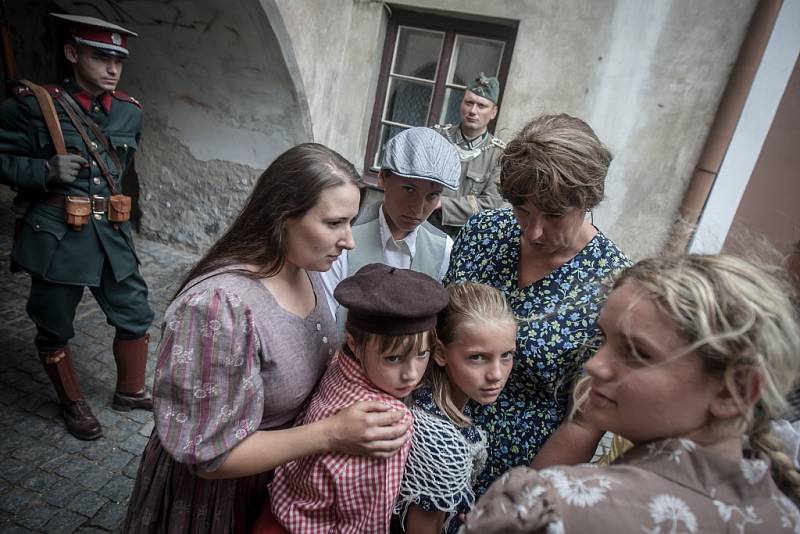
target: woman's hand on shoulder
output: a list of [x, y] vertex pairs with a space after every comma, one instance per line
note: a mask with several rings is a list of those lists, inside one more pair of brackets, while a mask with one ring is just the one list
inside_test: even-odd
[[354, 455], [380, 457], [389, 457], [396, 453], [410, 438], [410, 430], [412, 423], [412, 418], [408, 416], [406, 411], [402, 411], [380, 401], [360, 401], [352, 404], [327, 420], [327, 436], [331, 450]]

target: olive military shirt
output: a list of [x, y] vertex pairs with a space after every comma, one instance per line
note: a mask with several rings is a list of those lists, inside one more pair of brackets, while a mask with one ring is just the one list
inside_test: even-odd
[[472, 215], [484, 210], [497, 208], [503, 205], [503, 200], [499, 190], [499, 180], [500, 174], [499, 159], [505, 147], [505, 143], [488, 131], [476, 139], [468, 140], [462, 134], [460, 124], [452, 125], [435, 125], [433, 128], [453, 144], [461, 160], [461, 172], [459, 189], [455, 192], [445, 188], [442, 195], [442, 208], [432, 215], [430, 221], [453, 237]]
[[122, 175], [129, 165], [140, 141], [142, 111], [138, 101], [119, 91], [107, 92], [93, 98], [83, 92], [73, 80], [67, 78], [61, 85], [44, 87], [52, 95], [68, 152], [81, 155], [90, 163], [80, 170], [74, 182], [68, 184], [47, 182], [46, 162], [55, 154], [53, 142], [33, 93], [26, 87], [18, 86], [13, 96], [0, 105], [0, 183], [8, 185], [29, 205], [23, 219], [23, 223], [12, 252], [12, 258], [19, 267], [50, 282], [76, 285], [99, 286], [104, 262], [109, 262], [116, 280], [120, 281], [138, 270], [138, 262], [134, 249], [129, 222], [119, 223], [116, 230], [103, 213], [90, 216], [90, 222], [77, 231], [65, 223], [64, 208], [44, 203], [43, 199], [47, 194], [109, 197], [112, 193], [106, 180], [74, 126], [56, 99], [61, 91], [68, 91], [107, 137], [123, 166], [122, 173], [89, 128], [85, 129], [113, 176], [117, 192], [122, 192]]

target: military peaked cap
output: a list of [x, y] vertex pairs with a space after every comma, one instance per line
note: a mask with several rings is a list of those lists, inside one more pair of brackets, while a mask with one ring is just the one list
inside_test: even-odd
[[67, 29], [70, 35], [77, 43], [97, 49], [104, 53], [124, 58], [129, 55], [127, 43], [129, 36], [138, 37], [137, 33], [122, 27], [94, 17], [82, 16], [54, 13], [50, 13], [53, 17], [65, 21]]

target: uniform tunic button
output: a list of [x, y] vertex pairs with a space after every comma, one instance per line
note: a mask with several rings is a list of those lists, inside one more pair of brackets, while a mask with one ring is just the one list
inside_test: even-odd
[[97, 144], [94, 142], [92, 142], [91, 145], [93, 148], [97, 148]]
[[97, 213], [93, 215], [96, 220], [100, 220], [101, 218], [101, 214]]
[[38, 230], [40, 227], [41, 226], [37, 224], [33, 227]]
[[123, 144], [123, 148], [126, 149], [128, 148], [128, 145], [127, 144]]
[[321, 329], [321, 325], [322, 324], [318, 323], [317, 322], [315, 326], [317, 331], [320, 331]]
[[322, 342], [326, 344], [327, 342], [328, 344], [328, 338], [325, 336], [322, 337]]
[[97, 162], [93, 160], [92, 163], [93, 166], [97, 166]]
[[99, 177], [95, 177], [93, 180], [93, 183], [96, 185], [100, 185], [101, 183], [101, 181]]

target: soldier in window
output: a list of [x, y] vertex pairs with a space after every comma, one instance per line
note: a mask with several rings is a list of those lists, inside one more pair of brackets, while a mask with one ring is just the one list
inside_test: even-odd
[[495, 118], [498, 112], [499, 82], [496, 77], [487, 77], [483, 73], [467, 86], [460, 108], [461, 121], [459, 124], [435, 125], [434, 129], [449, 140], [457, 150], [461, 161], [461, 177], [460, 186], [457, 191], [444, 191], [439, 205], [430, 218], [430, 222], [454, 237], [469, 217], [483, 210], [500, 207], [503, 202], [502, 197], [498, 190], [500, 169], [498, 163], [500, 157], [505, 147], [505, 143], [488, 131], [488, 123]]

